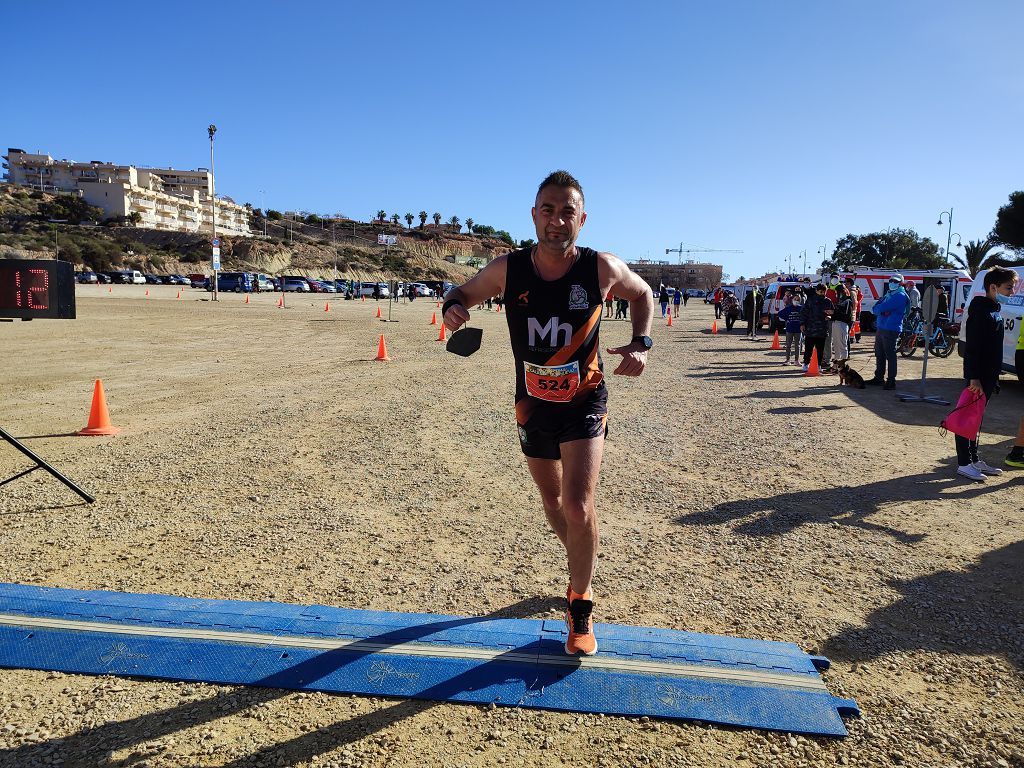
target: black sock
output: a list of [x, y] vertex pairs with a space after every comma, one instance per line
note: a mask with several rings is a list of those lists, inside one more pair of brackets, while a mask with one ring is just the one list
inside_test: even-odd
[[1024, 459], [1024, 446], [1013, 445], [1009, 454], [1009, 458], [1018, 459]]

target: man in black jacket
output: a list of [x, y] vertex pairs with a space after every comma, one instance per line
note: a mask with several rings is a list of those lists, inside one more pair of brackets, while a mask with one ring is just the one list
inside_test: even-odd
[[[985, 295], [975, 296], [968, 307], [966, 325], [966, 342], [963, 357], [963, 370], [968, 390], [976, 395], [985, 395], [985, 405], [998, 390], [998, 380], [1002, 365], [1002, 349], [1004, 338], [1004, 327], [999, 298], [1012, 296], [1017, 275], [1014, 271], [1003, 267], [994, 267], [988, 271], [983, 281]], [[984, 482], [987, 475], [1001, 475], [1003, 470], [991, 466], [978, 458], [978, 439], [970, 440], [958, 434], [955, 438], [959, 474], [976, 482]]]
[[828, 332], [830, 317], [833, 311], [833, 303], [825, 297], [826, 285], [818, 283], [815, 287], [815, 291], [809, 294], [801, 312], [801, 329], [805, 342], [803, 371], [807, 373], [812, 354], [812, 350], [816, 351], [818, 364], [822, 365], [826, 337]]

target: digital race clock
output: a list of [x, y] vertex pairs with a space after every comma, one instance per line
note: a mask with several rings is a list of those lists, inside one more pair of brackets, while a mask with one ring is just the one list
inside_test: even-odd
[[70, 262], [51, 260], [26, 260], [0, 259], [0, 318], [41, 319], [72, 319], [76, 318], [74, 268]]

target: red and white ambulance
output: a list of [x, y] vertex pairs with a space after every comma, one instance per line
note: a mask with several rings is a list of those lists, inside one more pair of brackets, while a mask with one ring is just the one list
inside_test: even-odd
[[973, 281], [969, 273], [960, 269], [906, 270], [856, 268], [839, 273], [841, 281], [853, 276], [863, 296], [860, 321], [865, 331], [874, 330], [874, 316], [871, 311], [876, 301], [882, 298], [888, 287], [888, 280], [894, 274], [901, 274], [905, 280], [915, 283], [922, 294], [929, 285], [941, 285], [946, 291], [950, 309], [950, 321], [960, 322], [966, 305], [967, 296]]

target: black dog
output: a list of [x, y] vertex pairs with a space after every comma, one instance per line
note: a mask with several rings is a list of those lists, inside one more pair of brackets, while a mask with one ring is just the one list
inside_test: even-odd
[[855, 370], [850, 367], [845, 360], [839, 366], [837, 370], [840, 381], [840, 385], [844, 385], [859, 389], [865, 389], [865, 382], [862, 376]]

